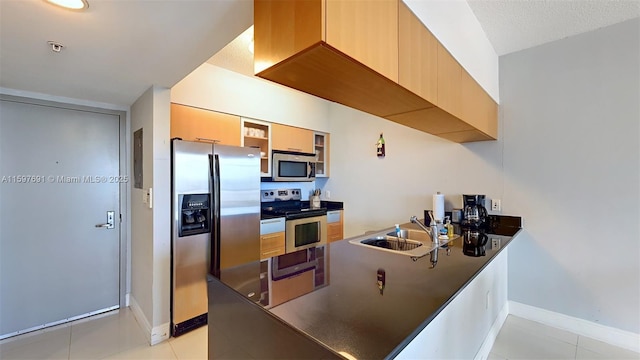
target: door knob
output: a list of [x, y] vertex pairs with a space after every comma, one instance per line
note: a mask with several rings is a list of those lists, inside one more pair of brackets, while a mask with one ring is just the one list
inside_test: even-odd
[[113, 229], [115, 226], [114, 222], [115, 216], [115, 212], [113, 211], [107, 211], [107, 222], [102, 224], [96, 224], [95, 227], [98, 228], [102, 228]]

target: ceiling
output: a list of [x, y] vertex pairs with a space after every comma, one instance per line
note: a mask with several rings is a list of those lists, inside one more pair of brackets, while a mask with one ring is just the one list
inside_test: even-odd
[[499, 56], [611, 25], [640, 16], [640, 0], [467, 0], [468, 4], [479, 21], [494, 49]]
[[[72, 11], [57, 7], [42, 0], [0, 0], [0, 87], [125, 106], [129, 106], [152, 85], [171, 87], [204, 62], [253, 23], [253, 2], [246, 0], [88, 0], [89, 8], [85, 11]], [[65, 45], [57, 54], [47, 43], [50, 39]]]
[[[206, 61], [243, 74], [252, 75], [252, 55], [248, 52], [246, 43], [252, 31], [237, 37], [252, 25], [253, 2], [249, 0], [89, 0], [90, 8], [83, 12], [71, 11], [55, 7], [42, 0], [0, 0], [0, 87], [124, 106], [130, 106], [149, 86], [171, 87], [197, 67]], [[467, 0], [497, 53], [502, 55], [640, 16], [640, 0]], [[48, 44], [49, 39], [64, 44], [62, 51], [54, 52]]]

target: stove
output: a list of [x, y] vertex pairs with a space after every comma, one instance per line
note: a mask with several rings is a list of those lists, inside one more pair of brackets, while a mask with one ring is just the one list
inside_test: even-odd
[[310, 209], [308, 201], [301, 202], [301, 189], [279, 189], [275, 190], [261, 190], [261, 215], [263, 219], [277, 217], [285, 217], [285, 251], [287, 254], [297, 252], [316, 247], [325, 245], [327, 242], [327, 208], [318, 208]]
[[277, 217], [285, 217], [286, 220], [293, 220], [326, 215], [328, 209], [324, 208], [320, 208], [310, 209], [308, 202], [301, 202], [301, 189], [277, 189], [275, 190], [265, 190], [261, 191], [261, 208], [262, 218]]

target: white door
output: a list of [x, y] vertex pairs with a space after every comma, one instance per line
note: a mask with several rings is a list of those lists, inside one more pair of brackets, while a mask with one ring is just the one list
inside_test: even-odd
[[[128, 180], [119, 177], [120, 116], [84, 110], [75, 110], [51, 106], [0, 100], [0, 338], [109, 310], [119, 308], [120, 274], [120, 182]], [[107, 211], [114, 211], [113, 228], [95, 226], [107, 223]]]

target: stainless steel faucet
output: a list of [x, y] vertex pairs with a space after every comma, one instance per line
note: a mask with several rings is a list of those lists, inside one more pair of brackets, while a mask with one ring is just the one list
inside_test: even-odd
[[420, 222], [416, 216], [412, 216], [409, 220], [417, 225], [431, 237], [433, 242], [436, 247], [430, 254], [430, 260], [432, 264], [432, 268], [435, 268], [438, 260], [439, 237], [439, 233], [436, 222], [433, 218], [432, 211], [428, 211], [429, 215], [431, 219], [429, 228]]

